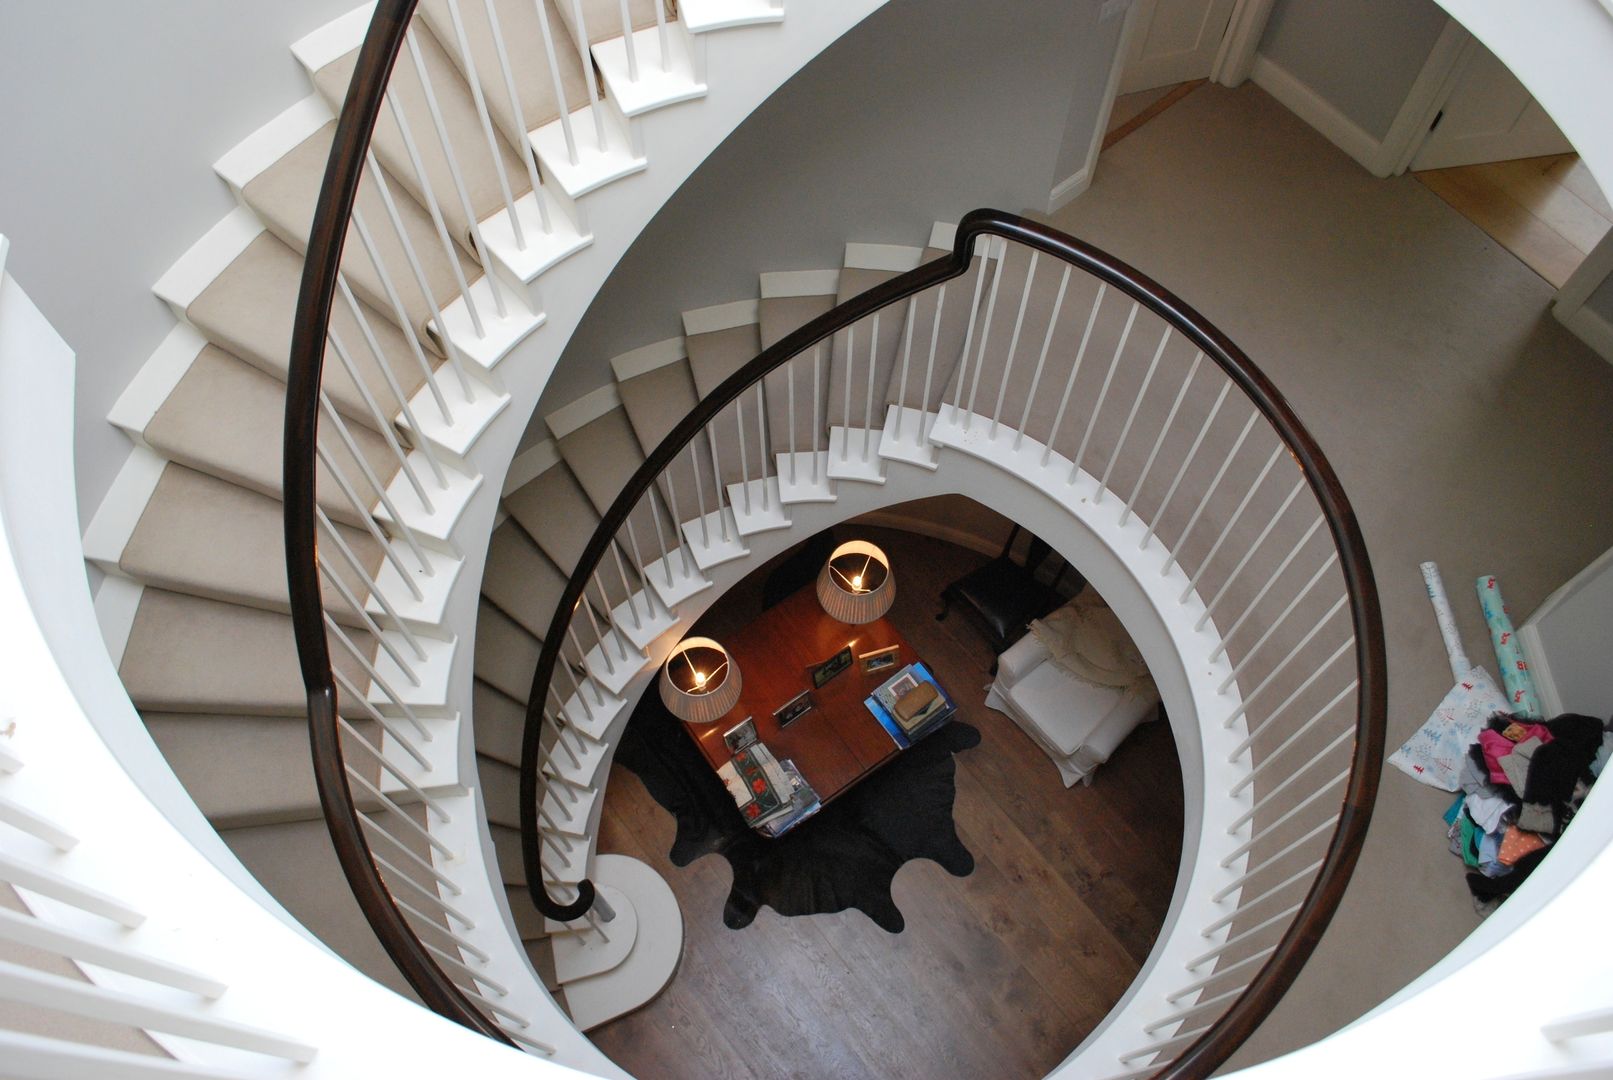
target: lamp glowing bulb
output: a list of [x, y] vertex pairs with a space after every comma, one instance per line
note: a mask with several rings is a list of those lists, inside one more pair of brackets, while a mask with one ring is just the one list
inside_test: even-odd
[[694, 674], [695, 683], [697, 688], [704, 688], [707, 680], [707, 674], [697, 670]]
[[861, 574], [857, 574], [852, 578], [851, 583], [853, 590], [861, 591], [862, 589], [863, 578]]

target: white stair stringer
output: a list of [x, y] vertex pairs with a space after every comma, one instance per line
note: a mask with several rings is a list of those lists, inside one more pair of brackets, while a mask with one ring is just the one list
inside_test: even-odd
[[[610, 907], [614, 917], [608, 922], [601, 920], [597, 927], [585, 921], [576, 932], [555, 938], [551, 945], [557, 982], [561, 986], [608, 972], [622, 964], [634, 946], [638, 931], [637, 911], [632, 901], [617, 886], [596, 880], [597, 892]], [[601, 871], [600, 863], [607, 863], [615, 858], [610, 855], [601, 855], [596, 863], [596, 875]]]

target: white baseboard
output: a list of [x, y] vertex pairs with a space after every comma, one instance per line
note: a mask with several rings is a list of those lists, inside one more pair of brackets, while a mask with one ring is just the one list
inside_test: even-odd
[[1250, 76], [1253, 82], [1376, 176], [1388, 176], [1393, 167], [1384, 163], [1385, 143], [1371, 135], [1291, 73], [1265, 56], [1256, 57]]
[[1091, 180], [1091, 171], [1089, 167], [1083, 167], [1082, 169], [1054, 186], [1050, 194], [1048, 213], [1054, 213], [1066, 206], [1089, 188]]
[[1581, 305], [1565, 315], [1561, 305], [1554, 305], [1552, 310], [1560, 322], [1608, 362], [1613, 363], [1613, 323], [1588, 307]]

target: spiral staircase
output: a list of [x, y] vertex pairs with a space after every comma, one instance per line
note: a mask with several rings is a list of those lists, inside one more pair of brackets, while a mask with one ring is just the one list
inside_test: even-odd
[[[243, 864], [294, 920], [364, 973], [471, 1030], [431, 1024], [363, 1067], [464, 1068], [520, 1076], [553, 1062], [598, 1075], [621, 1075], [581, 1032], [646, 1002], [674, 975], [682, 930], [666, 884], [639, 862], [594, 851], [607, 764], [623, 723], [666, 651], [724, 588], [820, 528], [911, 498], [961, 492], [1027, 523], [1079, 566], [1125, 621], [1155, 671], [1184, 761], [1189, 837], [1167, 926], [1134, 987], [1059, 1076], [1207, 1075], [1268, 1012], [1324, 927], [1360, 846], [1382, 749], [1383, 657], [1370, 571], [1343, 490], [1279, 394], [1221, 333], [1152, 281], [1099, 252], [1004, 214], [979, 213], [902, 247], [848, 243], [841, 267], [762, 275], [756, 297], [684, 314], [685, 335], [615, 357], [613, 382], [544, 417], [550, 438], [522, 446], [523, 429], [570, 333], [622, 250], [709, 150], [790, 74], [880, 4], [875, 0], [781, 7], [773, 0], [683, 0], [675, 12], [642, 0], [430, 0], [366, 6], [294, 46], [315, 90], [217, 163], [241, 203], [156, 284], [179, 321], [111, 415], [139, 446], [83, 537], [83, 554], [108, 573], [94, 611], [128, 698], [190, 796]], [[362, 1051], [319, 1012], [373, 996], [366, 1025], [431, 1020], [344, 967], [199, 857], [150, 807], [97, 828], [43, 771], [147, 805], [86, 727], [23, 725], [0, 760], [6, 821], [36, 846], [0, 867], [29, 900], [14, 935], [90, 965], [93, 980], [5, 971], [10, 994], [119, 1027], [103, 1043], [7, 1035], [19, 1075], [278, 1075], [288, 1061], [341, 1076]], [[77, 678], [44, 625], [27, 644], [40, 685], [7, 709], [76, 714]], [[155, 844], [198, 885], [183, 911], [123, 883], [130, 851]], [[255, 941], [176, 944], [187, 926], [225, 926], [225, 915], [257, 928]], [[300, 966], [328, 980], [304, 1001], [270, 1007], [274, 977], [292, 986]], [[20, 611], [33, 555], [24, 545], [3, 585]], [[73, 851], [125, 854], [74, 881]]]

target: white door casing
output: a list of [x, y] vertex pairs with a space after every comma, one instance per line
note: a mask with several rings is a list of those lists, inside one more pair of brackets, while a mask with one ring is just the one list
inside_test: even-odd
[[1129, 93], [1192, 80], [1210, 77], [1235, 6], [1235, 0], [1140, 0], [1137, 13], [1138, 27], [1126, 63], [1120, 93]]
[[1468, 35], [1459, 75], [1441, 109], [1439, 122], [1425, 137], [1410, 162], [1413, 170], [1441, 168], [1570, 152], [1572, 145], [1512, 72], [1476, 39]]

